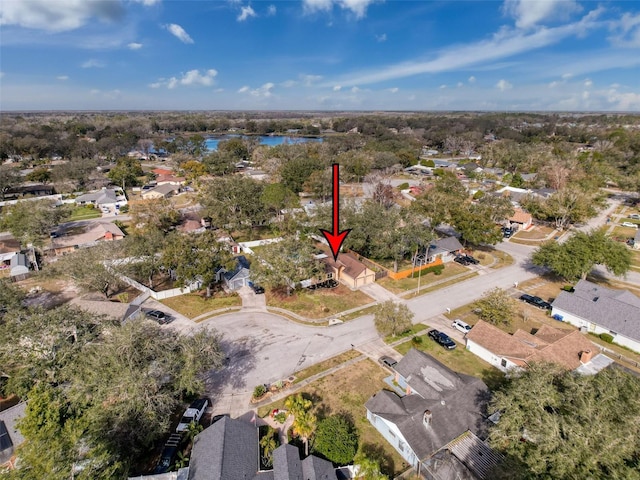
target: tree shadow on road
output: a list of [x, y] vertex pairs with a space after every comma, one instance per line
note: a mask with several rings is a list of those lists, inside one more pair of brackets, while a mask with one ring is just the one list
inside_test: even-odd
[[256, 355], [253, 353], [259, 349], [258, 340], [249, 338], [244, 341], [228, 341], [223, 338], [220, 342], [220, 346], [226, 357], [224, 364], [221, 369], [212, 369], [206, 375], [205, 380], [206, 390], [215, 396], [230, 387], [236, 390], [247, 390], [247, 383], [244, 377], [256, 368]]

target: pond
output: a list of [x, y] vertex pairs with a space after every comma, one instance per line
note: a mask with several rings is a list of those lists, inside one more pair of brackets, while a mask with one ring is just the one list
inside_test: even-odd
[[[324, 138], [314, 137], [296, 137], [281, 135], [271, 135], [267, 136], [260, 136], [258, 137], [260, 145], [266, 145], [271, 147], [286, 144], [292, 144], [314, 142], [322, 142]], [[231, 138], [238, 138], [247, 139], [252, 137], [242, 135], [224, 135], [206, 138], [205, 142], [208, 150], [213, 151], [217, 150], [218, 143], [221, 141], [227, 140]]]

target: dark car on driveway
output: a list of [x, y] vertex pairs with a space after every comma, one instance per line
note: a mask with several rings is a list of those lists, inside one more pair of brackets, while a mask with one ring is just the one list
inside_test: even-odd
[[383, 356], [379, 358], [379, 362], [384, 365], [390, 368], [393, 368], [398, 362], [392, 358], [388, 356]]
[[470, 255], [464, 255], [464, 258], [470, 263], [476, 265], [480, 263], [480, 261], [472, 256]]
[[248, 286], [253, 290], [255, 294], [264, 294], [265, 292], [264, 288], [261, 286], [257, 285], [252, 282], [248, 282]]
[[163, 312], [158, 310], [152, 310], [147, 312], [146, 311], [146, 316], [151, 319], [162, 325], [162, 324], [166, 324], [170, 322], [171, 318]]
[[456, 349], [456, 343], [447, 335], [443, 332], [433, 329], [428, 332], [428, 336], [445, 348], [450, 349]]
[[454, 259], [454, 261], [462, 265], [467, 266], [471, 263], [466, 256], [467, 255], [457, 255]]
[[543, 299], [539, 297], [526, 294], [520, 295], [520, 300], [542, 309], [552, 310], [552, 305], [548, 302], [544, 301]]

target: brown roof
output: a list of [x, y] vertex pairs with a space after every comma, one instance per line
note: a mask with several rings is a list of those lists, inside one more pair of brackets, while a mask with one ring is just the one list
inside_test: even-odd
[[367, 267], [362, 263], [353, 255], [349, 253], [340, 253], [337, 261], [334, 261], [333, 257], [329, 252], [327, 257], [321, 259], [324, 263], [337, 270], [338, 270], [342, 267], [344, 268], [343, 273], [344, 273], [352, 278], [357, 278], [361, 273], [365, 271]]
[[160, 168], [156, 168], [151, 171], [157, 175], [173, 175], [174, 173], [172, 170]]
[[13, 238], [7, 238], [0, 241], [0, 254], [9, 253], [13, 253], [20, 252], [21, 248], [21, 245], [19, 241]]
[[522, 209], [516, 208], [514, 213], [508, 220], [512, 222], [526, 224], [524, 223], [529, 223], [532, 221], [532, 217], [530, 213], [524, 212]]
[[594, 348], [590, 341], [577, 330], [560, 330], [550, 326], [544, 325], [533, 335], [521, 330], [516, 331], [512, 336], [485, 321], [479, 321], [465, 337], [495, 354], [515, 360], [519, 359], [524, 362], [514, 362], [519, 364], [544, 361], [558, 364], [572, 371], [580, 366], [580, 353]]

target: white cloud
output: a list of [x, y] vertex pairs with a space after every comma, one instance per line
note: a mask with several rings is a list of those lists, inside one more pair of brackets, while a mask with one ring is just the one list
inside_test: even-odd
[[73, 30], [83, 26], [92, 18], [96, 18], [102, 21], [113, 22], [120, 20], [124, 17], [125, 11], [120, 1], [100, 0], [89, 1], [85, 0], [23, 0], [15, 1], [9, 0], [0, 2], [0, 25], [15, 25], [26, 28], [37, 29], [55, 32]]
[[613, 106], [612, 110], [623, 111], [636, 111], [640, 109], [640, 93], [628, 92], [624, 93], [618, 92], [615, 88], [610, 90], [609, 89], [607, 101]]
[[69, 76], [65, 75], [59, 75], [61, 76], [57, 76], [56, 79], [61, 81], [65, 81], [69, 79]]
[[143, 47], [143, 44], [134, 42], [130, 43], [126, 46], [131, 50], [137, 50]]
[[273, 5], [269, 5], [267, 9], [267, 14], [268, 16], [272, 16], [276, 15], [277, 11], [276, 6], [272, 4]]
[[392, 87], [394, 88], [390, 88], [387, 90], [391, 93], [396, 93], [400, 90], [396, 87]]
[[470, 76], [468, 79], [468, 83], [472, 84], [476, 82], [476, 77], [474, 76]]
[[586, 79], [584, 82], [584, 86], [586, 87], [590, 87], [594, 84], [593, 83], [590, 79]]
[[379, 42], [384, 42], [387, 40], [387, 36], [386, 33], [384, 33], [380, 35], [376, 35], [375, 37], [378, 43]]
[[281, 83], [281, 86], [286, 88], [290, 88], [296, 85], [299, 83], [293, 80], [288, 80]]
[[547, 20], [551, 20], [555, 21], [568, 19], [571, 14], [581, 11], [582, 7], [574, 0], [506, 0], [503, 6], [503, 12], [516, 20], [516, 27], [526, 29], [531, 28]]
[[244, 93], [249, 91], [250, 89], [250, 87], [248, 86], [245, 86], [241, 87], [238, 91], [238, 93]]
[[497, 88], [502, 91], [504, 91], [512, 88], [513, 86], [512, 84], [507, 81], [503, 79], [502, 79], [497, 82], [496, 87]]
[[333, 91], [340, 91], [342, 87], [340, 85], [336, 85], [333, 87]]
[[458, 82], [457, 85], [458, 89], [459, 88], [463, 87], [463, 83], [462, 82]]
[[103, 68], [106, 66], [105, 63], [95, 59], [89, 59], [82, 64], [81, 67], [86, 69], [89, 68]]
[[189, 35], [180, 25], [176, 24], [168, 24], [163, 26], [172, 34], [177, 38], [184, 43], [189, 44], [195, 43]]
[[241, 13], [237, 16], [237, 21], [241, 22], [246, 20], [251, 17], [256, 17], [257, 15], [256, 13], [251, 6], [245, 6], [241, 7]]
[[303, 0], [303, 6], [305, 11], [310, 13], [320, 11], [331, 11], [336, 4], [344, 10], [347, 10], [354, 14], [358, 19], [362, 18], [366, 15], [366, 11], [369, 5], [376, 2], [378, 0]]
[[640, 14], [634, 15], [628, 12], [623, 15], [619, 21], [611, 23], [610, 30], [613, 32], [609, 39], [614, 45], [621, 47], [626, 47], [635, 48], [640, 47]]
[[439, 89], [446, 89], [447, 87], [447, 85], [443, 84], [439, 86]]
[[554, 88], [561, 84], [561, 82], [555, 81], [551, 81], [553, 82], [549, 83], [549, 88]]
[[449, 47], [440, 50], [432, 60], [416, 60], [379, 67], [373, 70], [358, 72], [339, 78], [331, 80], [331, 84], [339, 83], [343, 85], [354, 84], [364, 85], [427, 73], [437, 73], [464, 69], [472, 66], [476, 66], [503, 59], [558, 43], [568, 37], [582, 35], [587, 31], [606, 25], [596, 20], [602, 10], [596, 9], [583, 17], [580, 21], [552, 28], [541, 28], [532, 32], [510, 29], [502, 29], [495, 33], [490, 39], [477, 42]]
[[179, 86], [210, 86], [214, 84], [214, 79], [217, 75], [218, 72], [214, 69], [204, 70], [201, 74], [198, 69], [194, 69], [182, 74], [179, 78], [174, 76], [168, 79], [161, 78], [156, 82], [149, 84], [149, 88], [158, 88], [165, 86], [169, 89], [173, 89]]
[[145, 6], [152, 6], [161, 3], [161, 0], [132, 0], [132, 1], [143, 4]]
[[567, 80], [573, 77], [573, 74], [571, 73], [565, 73], [561, 75], [561, 77], [563, 80]]
[[305, 86], [310, 86], [314, 84], [322, 79], [322, 76], [318, 75], [300, 75], [300, 77], [302, 81]]
[[355, 86], [351, 88], [351, 92], [353, 93], [357, 93], [361, 90], [356, 86]]
[[5, 76], [5, 72], [0, 71], [0, 78], [3, 78]]
[[269, 82], [256, 89], [252, 90], [251, 90], [250, 94], [253, 96], [258, 97], [268, 97], [272, 96], [272, 92], [271, 91], [274, 87], [275, 85], [273, 83]]

